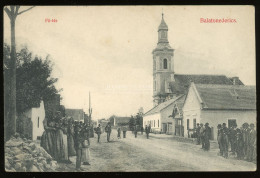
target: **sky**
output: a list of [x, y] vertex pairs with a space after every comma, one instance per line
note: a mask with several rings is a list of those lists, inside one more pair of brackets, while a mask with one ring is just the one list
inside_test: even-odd
[[[17, 51], [25, 45], [35, 55], [43, 57], [50, 55], [53, 63], [53, 77], [60, 79], [56, 84], [56, 88], [63, 88], [61, 95], [63, 99], [61, 103], [67, 108], [88, 109], [89, 91], [91, 95], [91, 105], [93, 109], [93, 119], [107, 118], [114, 114], [120, 116], [128, 116], [136, 114], [141, 106], [145, 113], [153, 107], [152, 90], [152, 51], [156, 46], [158, 38], [157, 30], [162, 18], [161, 14], [163, 10], [165, 21], [169, 27], [168, 35], [169, 43], [174, 49], [174, 72], [180, 74], [216, 74], [225, 75], [229, 77], [238, 76], [245, 85], [255, 85], [256, 81], [255, 74], [255, 33], [254, 6], [248, 6], [37, 6], [34, 8], [18, 16], [16, 22], [16, 39]], [[236, 19], [237, 23], [200, 23], [200, 18]], [[10, 23], [8, 17], [4, 12], [4, 42], [10, 44]], [[58, 21], [47, 23], [46, 19], [54, 19]], [[27, 9], [23, 5], [20, 10]]]

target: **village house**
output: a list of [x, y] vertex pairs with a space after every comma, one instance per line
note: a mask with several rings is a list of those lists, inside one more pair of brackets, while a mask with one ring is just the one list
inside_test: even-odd
[[127, 125], [128, 127], [129, 123], [129, 122], [131, 118], [132, 117], [124, 117], [114, 116], [113, 119], [110, 120], [112, 126], [118, 127], [119, 126], [126, 126]]
[[44, 131], [43, 121], [45, 117], [45, 112], [44, 103], [45, 102], [41, 101], [39, 107], [34, 107], [30, 109], [27, 110], [18, 116], [17, 123], [17, 131], [21, 134], [25, 136], [26, 138], [34, 140], [40, 139]]
[[75, 120], [73, 121], [77, 121], [81, 122], [80, 121], [84, 122], [84, 113], [83, 109], [65, 109], [65, 114], [67, 117], [71, 117]]
[[169, 134], [174, 134], [175, 132], [175, 121], [172, 116], [173, 112], [175, 106], [178, 101], [182, 101], [185, 99], [185, 95], [180, 95], [166, 101], [156, 106], [144, 114], [143, 119], [143, 127], [145, 128], [146, 124], [148, 126], [150, 125], [153, 132], [157, 132]]
[[209, 123], [209, 125], [212, 129], [212, 139], [217, 139], [217, 125], [219, 124], [226, 123], [228, 127], [230, 127], [235, 124], [240, 128], [244, 122], [256, 124], [256, 86], [232, 85], [225, 85], [203, 84], [197, 84], [191, 83], [188, 92], [183, 108], [183, 115], [184, 137], [190, 137], [194, 130], [196, 123]]

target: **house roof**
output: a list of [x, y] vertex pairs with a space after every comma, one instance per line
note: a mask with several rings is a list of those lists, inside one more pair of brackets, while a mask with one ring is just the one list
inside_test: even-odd
[[144, 116], [151, 115], [159, 112], [165, 108], [172, 104], [177, 100], [181, 98], [183, 95], [179, 95], [181, 96], [178, 96], [172, 99], [166, 101], [156, 106], [144, 114]]
[[[193, 82], [196, 84], [209, 84], [228, 85], [233, 85], [232, 78], [229, 78], [224, 75], [193, 75], [179, 74], [175, 74], [174, 77], [175, 81], [170, 82], [170, 87], [173, 93], [187, 93], [188, 90], [191, 82]], [[238, 78], [238, 80], [237, 85], [244, 85]]]
[[256, 88], [255, 86], [233, 85], [213, 85], [199, 84], [195, 84], [196, 89], [198, 92], [203, 103], [203, 109], [234, 109], [239, 110], [256, 109]]
[[75, 120], [83, 120], [84, 118], [84, 113], [83, 109], [65, 109], [65, 113], [66, 115], [71, 117]]
[[116, 121], [114, 121], [118, 124], [119, 123], [124, 124], [129, 123], [129, 122], [131, 118], [132, 117], [116, 117], [118, 116], [115, 117]]

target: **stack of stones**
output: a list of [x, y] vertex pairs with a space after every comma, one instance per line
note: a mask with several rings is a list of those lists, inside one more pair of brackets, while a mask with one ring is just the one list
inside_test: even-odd
[[56, 170], [57, 166], [57, 162], [53, 160], [53, 159], [40, 145], [35, 142], [31, 140], [26, 140], [28, 139], [24, 138], [23, 139], [16, 135], [16, 136], [11, 138], [10, 140], [5, 143], [5, 168], [7, 172], [52, 172]]

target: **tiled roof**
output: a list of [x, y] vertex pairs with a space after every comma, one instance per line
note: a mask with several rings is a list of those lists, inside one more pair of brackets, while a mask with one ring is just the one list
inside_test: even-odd
[[74, 120], [83, 120], [84, 118], [84, 113], [83, 109], [65, 109], [65, 112], [66, 116], [72, 117]]
[[118, 116], [115, 117], [117, 125], [119, 123], [123, 124], [121, 123], [128, 123], [130, 121], [131, 117], [116, 117]]
[[159, 112], [163, 109], [172, 104], [177, 100], [181, 98], [183, 95], [181, 95], [179, 96], [174, 98], [166, 101], [156, 106], [144, 114], [144, 116], [151, 115]]
[[178, 92], [186, 94], [187, 92], [191, 82], [193, 82], [196, 84], [210, 84], [229, 85], [233, 85], [232, 81], [224, 75], [193, 75], [179, 74], [175, 74], [174, 77], [175, 81], [170, 83], [171, 90], [175, 93], [175, 92], [179, 93]]
[[203, 102], [204, 108], [207, 109], [237, 109], [241, 110], [252, 109], [256, 109], [256, 87], [254, 86], [232, 85], [211, 85], [195, 84], [195, 86]]

